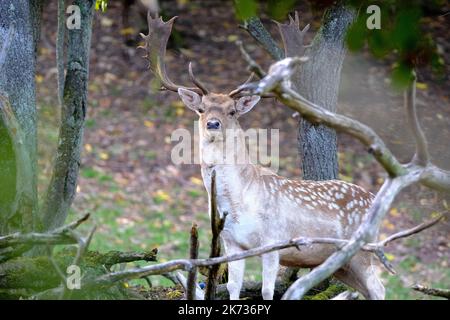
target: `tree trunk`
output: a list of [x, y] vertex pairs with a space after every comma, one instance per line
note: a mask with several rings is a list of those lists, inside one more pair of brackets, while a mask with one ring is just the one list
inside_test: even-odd
[[[335, 5], [327, 10], [324, 16], [322, 25], [315, 37], [311, 47], [306, 50], [305, 55], [309, 57], [308, 61], [302, 65], [301, 70], [294, 76], [293, 83], [295, 89], [307, 99], [331, 111], [336, 111], [342, 65], [346, 54], [345, 43], [346, 30], [355, 17], [354, 11], [341, 5]], [[303, 179], [310, 180], [319, 180], [336, 179], [338, 175], [337, 142], [336, 131], [323, 125], [314, 125], [301, 118], [298, 136], [299, 149]]]
[[[2, 0], [0, 4], [0, 46], [4, 60], [0, 64], [0, 94], [5, 98], [2, 104], [0, 122], [0, 234], [9, 233], [15, 231], [29, 231], [35, 229], [38, 223], [37, 210], [37, 186], [36, 167], [37, 139], [36, 116], [35, 81], [35, 61], [36, 45], [39, 38], [42, 3], [37, 0]], [[21, 159], [16, 158], [21, 155], [16, 148], [19, 144], [31, 170], [25, 175], [19, 163]], [[12, 112], [8, 115], [6, 107], [10, 103]], [[21, 132], [19, 136], [14, 133], [16, 129]], [[17, 128], [12, 132], [11, 124]], [[12, 122], [4, 123], [8, 119]], [[22, 179], [27, 179], [27, 181], [18, 181]], [[26, 184], [26, 191], [22, 188]]]
[[43, 217], [43, 230], [51, 230], [63, 225], [68, 213], [76, 192], [78, 174], [81, 161], [81, 155], [83, 135], [87, 104], [87, 91], [90, 49], [94, 0], [76, 0], [73, 4], [79, 6], [81, 15], [81, 25], [80, 29], [67, 30], [68, 37], [67, 70], [64, 85], [64, 90], [61, 125], [59, 135], [59, 139], [56, 157], [51, 179], [46, 196], [42, 211]]

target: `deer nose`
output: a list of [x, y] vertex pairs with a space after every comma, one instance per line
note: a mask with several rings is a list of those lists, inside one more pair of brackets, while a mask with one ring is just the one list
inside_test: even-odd
[[216, 130], [220, 128], [220, 122], [218, 120], [212, 119], [214, 120], [209, 120], [207, 123], [207, 129], [210, 130]]

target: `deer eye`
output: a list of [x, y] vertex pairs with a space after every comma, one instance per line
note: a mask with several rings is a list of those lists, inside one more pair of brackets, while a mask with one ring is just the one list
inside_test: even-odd
[[203, 113], [206, 111], [202, 108], [199, 108], [198, 111], [199, 113]]
[[236, 113], [236, 111], [234, 110], [230, 111], [229, 114], [230, 116], [234, 116]]

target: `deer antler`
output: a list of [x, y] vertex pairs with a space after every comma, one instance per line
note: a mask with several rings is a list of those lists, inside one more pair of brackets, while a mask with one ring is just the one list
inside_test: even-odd
[[285, 50], [285, 57], [292, 57], [299, 56], [299, 57], [303, 56], [305, 50], [308, 46], [304, 45], [304, 37], [310, 26], [309, 24], [305, 26], [303, 30], [300, 30], [300, 25], [299, 16], [297, 11], [295, 11], [295, 19], [289, 14], [289, 23], [284, 24], [274, 21], [277, 25], [282, 38], [283, 45]]
[[190, 61], [189, 66], [189, 75], [191, 79], [192, 82], [202, 91], [203, 95], [207, 95], [209, 92], [207, 88], [206, 88], [204, 84], [197, 79], [195, 77], [192, 70], [192, 64]]
[[140, 47], [146, 50], [147, 54], [145, 57], [149, 60], [150, 64], [149, 66], [152, 72], [160, 81], [164, 89], [177, 92], [179, 88], [187, 89], [195, 92], [199, 94], [206, 95], [208, 91], [204, 85], [198, 80], [197, 80], [193, 74], [191, 65], [189, 68], [189, 74], [193, 83], [198, 87], [185, 87], [172, 82], [167, 75], [164, 59], [165, 58], [167, 42], [171, 34], [173, 23], [177, 17], [175, 16], [165, 23], [160, 16], [153, 17], [149, 11], [147, 16], [149, 33], [148, 35], [140, 34], [145, 41], [145, 45]]

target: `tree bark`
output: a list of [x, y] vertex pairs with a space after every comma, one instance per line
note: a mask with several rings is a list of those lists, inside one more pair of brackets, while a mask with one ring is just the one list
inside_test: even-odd
[[[327, 9], [324, 16], [322, 26], [316, 35], [310, 48], [306, 49], [305, 55], [310, 58], [293, 77], [293, 85], [295, 90], [311, 101], [331, 111], [336, 111], [342, 65], [346, 54], [345, 43], [345, 35], [347, 29], [355, 17], [354, 11], [339, 4]], [[298, 139], [303, 179], [310, 180], [319, 180], [336, 179], [338, 175], [337, 142], [336, 131], [323, 125], [313, 125], [308, 121], [301, 118], [298, 135]]]
[[67, 216], [75, 194], [79, 169], [81, 161], [80, 157], [82, 148], [83, 135], [87, 104], [87, 91], [90, 47], [92, 27], [93, 7], [95, 0], [76, 0], [73, 4], [80, 6], [81, 20], [81, 25], [80, 29], [67, 30], [68, 39], [67, 58], [67, 73], [65, 78], [61, 125], [59, 135], [58, 147], [51, 179], [47, 192], [42, 211], [43, 217], [43, 230], [51, 230], [62, 226]]
[[[16, 121], [23, 135], [23, 141], [12, 141], [17, 137], [10, 135], [3, 118], [0, 122], [0, 174], [0, 233], [9, 233], [15, 231], [29, 231], [35, 229], [38, 223], [37, 210], [37, 185], [36, 170], [37, 162], [36, 158], [37, 146], [36, 111], [35, 84], [36, 47], [39, 38], [42, 3], [37, 0], [5, 0], [0, 2], [0, 47], [5, 56], [0, 68], [0, 94], [9, 100], [13, 113], [10, 118]], [[26, 151], [31, 168], [31, 175], [27, 176], [26, 183], [30, 192], [24, 192], [17, 190], [25, 182], [17, 180], [24, 176], [19, 171], [21, 167], [17, 165], [18, 159], [13, 146], [18, 143], [23, 145], [22, 149]], [[7, 42], [9, 32], [13, 33]]]

